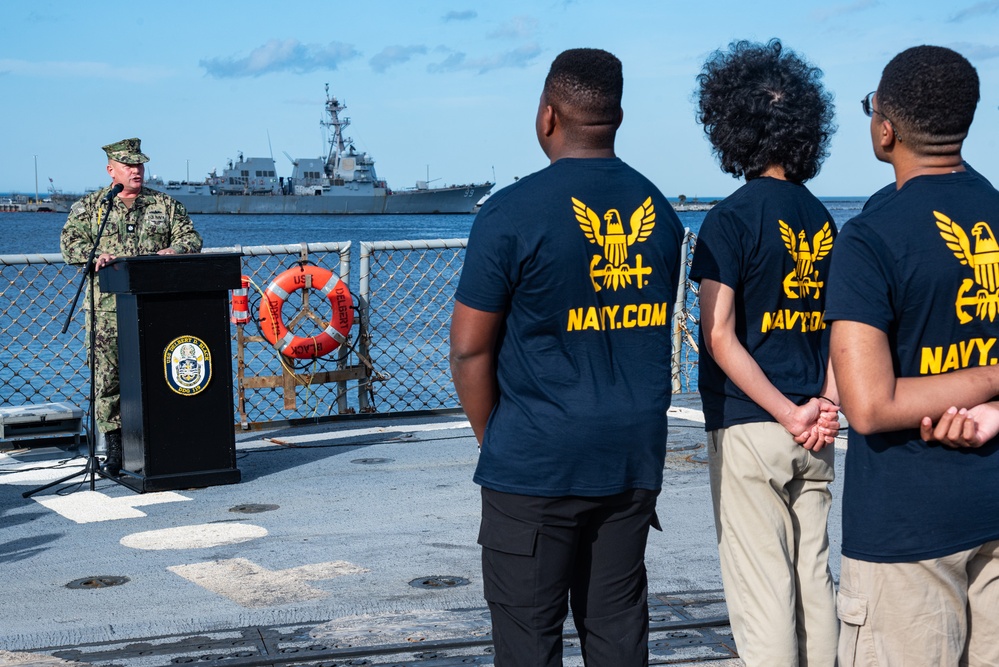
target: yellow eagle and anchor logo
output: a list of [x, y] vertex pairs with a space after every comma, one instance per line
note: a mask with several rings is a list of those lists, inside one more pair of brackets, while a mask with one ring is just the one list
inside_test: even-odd
[[819, 271], [813, 266], [828, 255], [833, 246], [833, 236], [828, 220], [824, 225], [813, 237], [810, 246], [804, 228], [796, 235], [789, 225], [782, 220], [778, 220], [782, 239], [785, 245], [795, 262], [795, 269], [787, 275], [783, 281], [784, 292], [788, 298], [818, 298], [825, 282], [819, 280]]
[[[641, 254], [636, 253], [634, 266], [628, 264], [629, 247], [638, 242], [644, 242], [650, 235], [655, 225], [656, 214], [650, 195], [630, 216], [630, 232], [625, 233], [624, 225], [618, 209], [609, 209], [603, 214], [604, 230], [601, 234], [601, 221], [598, 214], [577, 198], [571, 198], [576, 218], [590, 243], [594, 243], [603, 247], [603, 255], [594, 255], [590, 264], [589, 276], [596, 292], [607, 286], [614, 290], [632, 284], [632, 277], [636, 278], [636, 286], [640, 289], [645, 284], [644, 277], [652, 273], [651, 267], [643, 266]], [[606, 263], [602, 268], [596, 268], [604, 259]], [[596, 278], [602, 278], [602, 288]]]
[[955, 302], [956, 313], [961, 324], [966, 324], [974, 318], [965, 310], [974, 306], [975, 315], [984, 320], [994, 321], [999, 310], [999, 296], [997, 288], [999, 284], [999, 245], [988, 223], [980, 221], [973, 225], [971, 232], [975, 239], [973, 251], [968, 236], [961, 226], [942, 213], [934, 211], [937, 226], [947, 246], [961, 263], [973, 269], [975, 279], [967, 278], [963, 280]]

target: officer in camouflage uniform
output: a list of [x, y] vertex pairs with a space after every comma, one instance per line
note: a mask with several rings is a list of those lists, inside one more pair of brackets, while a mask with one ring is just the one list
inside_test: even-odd
[[[112, 184], [82, 198], [73, 205], [61, 234], [61, 251], [65, 262], [78, 265], [86, 262], [92, 249], [103, 215], [108, 217], [95, 257], [95, 271], [99, 271], [109, 262], [119, 256], [192, 253], [200, 251], [203, 242], [184, 206], [165, 194], [143, 187], [144, 164], [150, 159], [141, 152], [139, 138], [131, 138], [104, 146], [108, 159], [107, 169]], [[102, 293], [95, 278], [85, 304], [88, 332], [91, 325], [89, 299], [96, 298], [94, 331], [95, 339], [94, 359], [95, 415], [98, 429], [104, 434], [107, 442], [107, 456], [103, 469], [109, 474], [116, 475], [120, 472], [122, 452], [118, 364], [116, 295]], [[102, 200], [117, 183], [124, 187], [112, 202], [109, 210]]]

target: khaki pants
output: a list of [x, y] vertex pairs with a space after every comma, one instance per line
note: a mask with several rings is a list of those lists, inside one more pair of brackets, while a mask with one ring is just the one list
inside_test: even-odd
[[835, 664], [838, 629], [833, 581], [828, 566], [827, 520], [831, 504], [830, 482], [834, 479], [834, 448], [829, 445], [816, 454], [803, 448], [778, 423], [758, 422], [708, 432], [708, 445], [712, 495], [723, 582], [734, 638], [741, 658], [748, 667], [831, 667]]
[[839, 615], [842, 622], [839, 655], [841, 667], [875, 665], [882, 667], [994, 667], [999, 664], [999, 541], [991, 541], [979, 547], [940, 558], [901, 563], [876, 563], [842, 557], [839, 602]]

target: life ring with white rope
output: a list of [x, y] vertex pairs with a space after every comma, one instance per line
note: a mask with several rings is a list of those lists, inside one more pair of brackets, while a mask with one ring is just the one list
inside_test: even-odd
[[[273, 345], [285, 356], [301, 359], [314, 359], [331, 353], [348, 340], [348, 336], [353, 324], [354, 310], [353, 299], [346, 284], [339, 278], [335, 279], [329, 270], [310, 264], [300, 264], [279, 274], [264, 291], [260, 306], [259, 319], [261, 331], [268, 342]], [[332, 319], [323, 331], [315, 336], [298, 336], [289, 331], [282, 318], [282, 308], [292, 292], [305, 289], [317, 290], [325, 296], [332, 307]]]

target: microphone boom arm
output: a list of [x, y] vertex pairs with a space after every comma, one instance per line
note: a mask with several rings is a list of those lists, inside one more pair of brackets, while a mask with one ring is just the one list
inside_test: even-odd
[[102, 206], [106, 205], [106, 209], [101, 217], [101, 207], [97, 208], [100, 221], [97, 233], [87, 261], [84, 267], [82, 279], [79, 283], [62, 329], [61, 333], [66, 334], [75, 311], [77, 303], [83, 287], [93, 270], [96, 253], [106, 225], [114, 198], [124, 189], [124, 185], [117, 183], [102, 200]]

